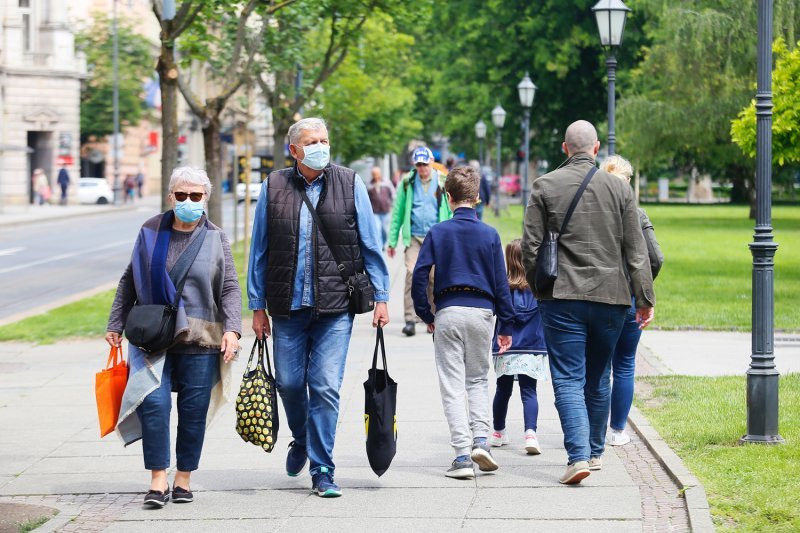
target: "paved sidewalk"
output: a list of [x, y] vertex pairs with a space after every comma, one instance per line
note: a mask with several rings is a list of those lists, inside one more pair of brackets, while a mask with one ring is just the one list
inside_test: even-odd
[[35, 223], [69, 218], [93, 216], [133, 209], [144, 206], [160, 208], [160, 195], [149, 195], [130, 203], [114, 206], [109, 204], [105, 205], [91, 205], [71, 204], [66, 206], [56, 205], [4, 205], [0, 214], [0, 229]]
[[[47, 505], [62, 511], [41, 530], [82, 531], [219, 531], [411, 531], [484, 531], [496, 528], [547, 531], [614, 531], [687, 530], [678, 490], [665, 473], [640, 474], [659, 466], [643, 445], [619, 453], [610, 447], [604, 457], [604, 469], [588, 477], [581, 486], [564, 487], [556, 481], [567, 463], [549, 381], [539, 384], [539, 437], [544, 449], [541, 456], [527, 456], [522, 447], [523, 424], [518, 392], [512, 397], [508, 425], [513, 444], [495, 451], [501, 470], [466, 482], [443, 477], [453, 455], [438, 392], [431, 337], [423, 332], [412, 338], [402, 337], [402, 260], [391, 264], [393, 279], [391, 314], [394, 322], [387, 327], [387, 345], [390, 373], [398, 383], [398, 452], [389, 471], [379, 479], [370, 471], [364, 449], [363, 386], [374, 345], [374, 333], [366, 315], [357, 318], [343, 385], [339, 428], [335, 453], [337, 481], [343, 486], [344, 497], [325, 500], [309, 494], [310, 477], [287, 478], [284, 469], [285, 451], [290, 437], [284, 424], [272, 455], [240, 440], [234, 429], [233, 409], [223, 412], [208, 430], [201, 467], [192, 479], [197, 501], [190, 505], [171, 504], [159, 511], [142, 510], [140, 502], [149, 477], [143, 469], [140, 443], [124, 448], [114, 435], [99, 439], [93, 395], [93, 375], [104, 362], [107, 351], [102, 340], [66, 342], [44, 347], [5, 343], [0, 348], [0, 501]], [[234, 375], [241, 375], [245, 357], [235, 364]], [[242, 343], [249, 348], [253, 337], [247, 336]]]

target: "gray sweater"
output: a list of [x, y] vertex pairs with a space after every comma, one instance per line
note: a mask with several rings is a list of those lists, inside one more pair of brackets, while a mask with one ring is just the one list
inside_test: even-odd
[[[222, 294], [221, 308], [225, 317], [223, 327], [224, 331], [232, 331], [241, 336], [241, 297], [236, 270], [229, 242], [226, 235], [222, 234], [223, 249], [225, 260], [225, 275]], [[120, 280], [112, 306], [107, 327], [107, 331], [122, 333], [127, 316], [136, 301], [136, 295], [132, 271], [132, 265], [129, 263]], [[167, 270], [171, 269], [179, 257], [189, 244], [192, 232], [184, 232], [172, 229], [170, 239], [167, 258]], [[176, 352], [208, 352], [208, 349], [193, 345], [179, 345], [169, 351]]]

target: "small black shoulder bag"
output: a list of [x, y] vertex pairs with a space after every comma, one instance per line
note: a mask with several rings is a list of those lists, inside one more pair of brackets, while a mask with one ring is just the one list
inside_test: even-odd
[[588, 185], [590, 180], [598, 169], [593, 166], [589, 171], [583, 180], [570, 205], [564, 219], [559, 233], [548, 229], [545, 233], [537, 253], [537, 257], [534, 283], [536, 292], [540, 294], [552, 288], [558, 276], [558, 241], [561, 234], [563, 234], [572, 215], [581, 197]]

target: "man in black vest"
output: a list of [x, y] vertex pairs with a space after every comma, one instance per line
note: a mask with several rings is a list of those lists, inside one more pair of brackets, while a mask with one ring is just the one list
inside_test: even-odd
[[[254, 311], [252, 327], [259, 339], [273, 333], [277, 387], [283, 402], [293, 439], [286, 460], [288, 476], [298, 476], [309, 459], [313, 491], [323, 497], [341, 496], [341, 491], [334, 481], [333, 450], [339, 406], [339, 395], [354, 317], [348, 310], [349, 295], [347, 285], [337, 267], [336, 256], [344, 264], [346, 273], [367, 272], [375, 289], [375, 308], [372, 326], [388, 324], [389, 272], [382, 255], [382, 247], [365, 184], [353, 170], [330, 163], [330, 148], [326, 123], [320, 118], [305, 118], [291, 126], [288, 133], [291, 155], [297, 161], [296, 166], [271, 173], [262, 186], [255, 213], [248, 276], [249, 308]], [[302, 191], [306, 193], [325, 229], [318, 228], [304, 201]], [[271, 330], [267, 312], [273, 318]]]

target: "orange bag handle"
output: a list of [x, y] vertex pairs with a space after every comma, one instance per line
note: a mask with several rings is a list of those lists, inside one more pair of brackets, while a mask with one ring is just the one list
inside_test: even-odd
[[122, 347], [112, 346], [111, 347], [109, 355], [106, 366], [106, 369], [109, 369], [119, 364], [120, 360], [124, 360], [123, 355]]

